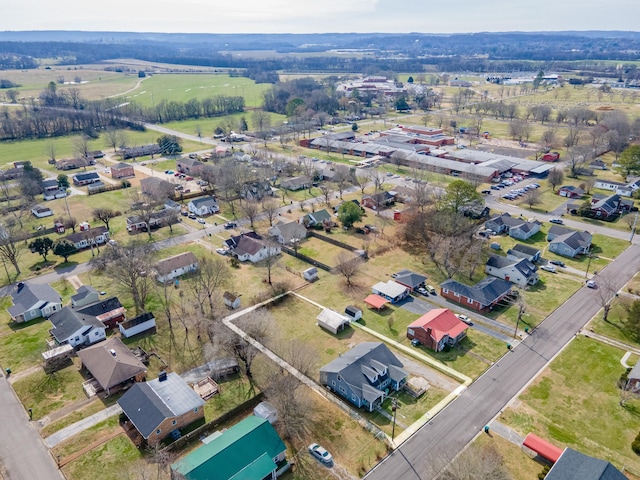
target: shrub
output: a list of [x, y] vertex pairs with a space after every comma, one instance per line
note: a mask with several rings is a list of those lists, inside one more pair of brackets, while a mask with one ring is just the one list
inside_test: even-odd
[[632, 443], [631, 447], [632, 449], [636, 454], [640, 455], [640, 432], [636, 437]]

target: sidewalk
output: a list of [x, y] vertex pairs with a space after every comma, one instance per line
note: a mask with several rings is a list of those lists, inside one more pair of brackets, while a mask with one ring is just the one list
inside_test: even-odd
[[640, 356], [640, 348], [634, 347], [624, 343], [607, 337], [596, 333], [590, 330], [581, 329], [578, 333], [588, 338], [593, 338], [601, 342], [615, 347], [620, 349]]

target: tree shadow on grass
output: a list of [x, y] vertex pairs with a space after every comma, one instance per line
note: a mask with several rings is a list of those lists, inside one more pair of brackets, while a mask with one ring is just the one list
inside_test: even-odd
[[76, 268], [79, 264], [78, 262], [74, 261], [68, 261], [56, 265], [52, 268], [56, 271], [63, 269], [68, 269], [72, 270]]

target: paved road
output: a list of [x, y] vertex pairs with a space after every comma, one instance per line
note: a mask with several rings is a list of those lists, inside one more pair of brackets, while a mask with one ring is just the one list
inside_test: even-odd
[[29, 421], [25, 411], [5, 377], [0, 374], [0, 425], [2, 425], [2, 433], [0, 437], [0, 469], [4, 480], [23, 480], [27, 479], [50, 480], [63, 480], [55, 462], [44, 445], [39, 434]]
[[[368, 474], [365, 478], [375, 480], [401, 479], [405, 480], [434, 478], [433, 464], [438, 464], [440, 470], [466, 445], [532, 380], [539, 374], [600, 308], [594, 291], [583, 287], [553, 313], [529, 336], [500, 360], [475, 382], [458, 398], [417, 432]], [[640, 247], [634, 245], [621, 254], [615, 261], [603, 270], [619, 290], [640, 268]]]

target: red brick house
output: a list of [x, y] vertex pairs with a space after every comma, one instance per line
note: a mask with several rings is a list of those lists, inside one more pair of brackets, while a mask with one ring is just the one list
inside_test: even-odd
[[111, 177], [114, 179], [119, 179], [131, 177], [135, 177], [135, 173], [133, 165], [122, 162], [111, 166], [110, 169]]
[[407, 337], [412, 340], [415, 339], [427, 347], [437, 352], [442, 351], [448, 345], [454, 345], [463, 339], [466, 335], [466, 330], [469, 326], [463, 322], [452, 312], [448, 309], [443, 308], [431, 310], [407, 326]]
[[468, 308], [482, 312], [489, 311], [512, 293], [512, 284], [505, 280], [494, 277], [487, 277], [475, 285], [471, 286], [466, 285], [452, 279], [447, 280], [440, 284], [442, 296], [454, 302], [461, 304]]

